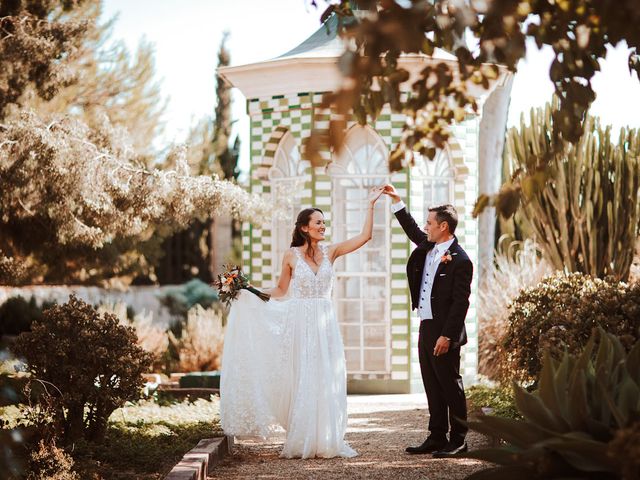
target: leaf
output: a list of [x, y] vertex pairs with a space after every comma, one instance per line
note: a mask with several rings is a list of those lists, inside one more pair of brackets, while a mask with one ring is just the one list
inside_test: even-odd
[[567, 417], [572, 428], [575, 429], [583, 428], [586, 420], [589, 414], [589, 408], [587, 396], [586, 380], [585, 375], [583, 370], [579, 369], [573, 372], [570, 381], [569, 391], [567, 395], [567, 400], [569, 405]]
[[538, 395], [529, 393], [521, 387], [514, 383], [515, 401], [519, 412], [530, 422], [549, 432], [563, 432], [566, 428], [544, 404]]
[[493, 416], [483, 416], [477, 421], [467, 422], [472, 429], [484, 434], [500, 438], [517, 447], [526, 448], [547, 438], [549, 435], [536, 426], [526, 421]]
[[552, 358], [548, 350], [545, 350], [542, 370], [540, 374], [539, 385], [537, 392], [544, 405], [548, 408], [557, 421], [562, 424], [565, 430], [569, 428], [562, 418], [563, 412], [560, 404], [559, 395], [565, 395], [566, 385], [563, 381], [562, 385], [557, 385], [558, 380], [554, 374], [554, 367]]
[[323, 143], [327, 141], [326, 135], [316, 130], [311, 132], [311, 135], [303, 141], [303, 157], [309, 161], [313, 167], [322, 166], [324, 161], [320, 154], [320, 150]]
[[483, 212], [485, 208], [489, 206], [490, 201], [490, 197], [489, 196], [485, 194], [481, 194], [476, 201], [472, 213], [473, 218], [477, 218], [479, 214]]
[[425, 37], [422, 43], [422, 47], [421, 49], [423, 53], [430, 56], [433, 55], [434, 51], [434, 45], [432, 41]]
[[615, 468], [607, 454], [607, 444], [593, 440], [584, 438], [570, 438], [564, 436], [562, 437], [545, 442], [545, 447], [553, 450], [557, 452], [569, 463], [580, 471], [597, 471], [616, 472]]
[[330, 120], [329, 127], [329, 144], [333, 149], [336, 154], [340, 153], [344, 145], [345, 134], [346, 130], [346, 120], [342, 118]]
[[501, 215], [505, 218], [510, 218], [517, 211], [520, 201], [520, 190], [516, 187], [507, 183], [501, 187], [496, 200], [496, 208]]
[[389, 155], [388, 164], [389, 172], [394, 172], [402, 170], [403, 166], [403, 161], [405, 154], [404, 150], [400, 149], [400, 145]]
[[640, 384], [640, 341], [637, 341], [634, 345], [630, 351], [628, 355], [625, 363], [627, 370], [636, 383], [636, 384]]

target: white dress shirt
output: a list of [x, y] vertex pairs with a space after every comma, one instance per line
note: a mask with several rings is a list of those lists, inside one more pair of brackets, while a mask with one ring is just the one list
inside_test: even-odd
[[[432, 319], [433, 315], [431, 307], [431, 293], [436, 272], [441, 258], [454, 242], [454, 238], [436, 245], [426, 255], [420, 292], [420, 297], [418, 309], [419, 318], [423, 320], [428, 319]], [[403, 201], [391, 205], [392, 212], [395, 213], [406, 207]]]

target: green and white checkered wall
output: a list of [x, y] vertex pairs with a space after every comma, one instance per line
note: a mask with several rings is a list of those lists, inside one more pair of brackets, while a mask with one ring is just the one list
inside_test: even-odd
[[[273, 160], [278, 141], [287, 130], [291, 133], [300, 149], [313, 128], [328, 129], [331, 112], [320, 109], [322, 93], [300, 93], [248, 100], [247, 109], [250, 116], [251, 140], [251, 172], [250, 189], [253, 193], [272, 195], [267, 173]], [[422, 387], [417, 354], [417, 339], [419, 320], [411, 310], [405, 271], [406, 261], [413, 247], [393, 216], [391, 222], [391, 313], [391, 373], [387, 375], [348, 375], [351, 380], [378, 382], [386, 382], [392, 385], [388, 391], [420, 391]], [[478, 119], [473, 117], [454, 127], [454, 140], [451, 147], [456, 178], [454, 189], [454, 204], [459, 212], [460, 222], [456, 233], [462, 245], [476, 264], [478, 258], [477, 222], [470, 216], [477, 194], [477, 151]], [[271, 219], [261, 225], [243, 224], [243, 266], [250, 274], [254, 284], [266, 287], [273, 285], [279, 274], [280, 265], [275, 264]], [[301, 207], [317, 206], [325, 212], [330, 239], [331, 215], [331, 179], [325, 172], [324, 166], [313, 169], [307, 161], [303, 161], [305, 180], [301, 196]], [[470, 342], [464, 347], [461, 368], [465, 383], [473, 382], [477, 374], [477, 317], [476, 312], [477, 278], [474, 277], [469, 314], [466, 319]], [[404, 116], [390, 111], [387, 105], [371, 127], [380, 135], [390, 152], [401, 139]], [[424, 214], [422, 206], [411, 203], [411, 173], [407, 170], [391, 174], [391, 180], [403, 198], [408, 199], [409, 207], [419, 222]], [[330, 161], [331, 153], [324, 150], [321, 154], [326, 163]]]

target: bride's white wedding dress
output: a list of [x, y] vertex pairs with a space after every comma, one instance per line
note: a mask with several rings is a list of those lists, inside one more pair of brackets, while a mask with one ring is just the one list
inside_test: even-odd
[[231, 308], [225, 335], [222, 366], [220, 411], [222, 427], [227, 435], [270, 437], [285, 432], [286, 438], [281, 457], [291, 458], [334, 457], [352, 457], [358, 454], [343, 440], [347, 426], [346, 373], [343, 343], [331, 300], [333, 269], [327, 255], [327, 246], [321, 246], [323, 258], [316, 274], [295, 247], [296, 262], [290, 285], [291, 298], [287, 300], [263, 302], [255, 294], [242, 290]]

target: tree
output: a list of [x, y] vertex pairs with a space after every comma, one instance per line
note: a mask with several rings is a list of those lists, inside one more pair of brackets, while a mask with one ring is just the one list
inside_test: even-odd
[[[231, 88], [218, 73], [216, 79], [216, 90], [217, 102], [215, 112], [214, 137], [213, 141], [217, 163], [221, 168], [225, 179], [236, 182], [240, 172], [238, 165], [240, 150], [240, 138], [238, 134], [231, 147], [230, 142], [233, 122], [231, 115], [232, 100], [231, 95]], [[230, 230], [232, 246], [237, 252], [241, 252], [241, 223], [236, 219], [231, 221]], [[225, 33], [221, 43], [218, 55], [218, 68], [230, 65], [230, 56], [226, 47], [227, 33]], [[217, 267], [212, 264], [213, 269]], [[214, 223], [213, 228], [217, 227]]]
[[184, 148], [173, 149], [167, 162], [176, 166], [174, 170], [162, 171], [146, 167], [148, 157], [136, 151], [123, 125], [113, 126], [106, 115], [71, 115], [72, 107], [63, 116], [49, 112], [25, 112], [24, 108], [38, 97], [52, 106], [56, 96], [70, 87], [82, 71], [74, 62], [78, 60], [88, 32], [94, 32], [90, 19], [77, 20], [84, 2], [6, 2], [0, 4], [0, 163], [0, 283], [17, 284], [34, 281], [88, 282], [108, 276], [128, 276], [149, 268], [154, 258], [141, 256], [137, 249], [148, 243], [153, 256], [160, 254], [153, 233], [165, 236], [185, 227], [195, 218], [203, 219], [224, 212], [238, 218], [258, 220], [270, 210], [263, 201], [230, 183], [211, 176], [191, 176], [184, 160]]
[[102, 13], [102, 0], [86, 0], [69, 13], [70, 18], [85, 21], [87, 26], [86, 32], [72, 60], [68, 63], [67, 68], [75, 73], [77, 81], [60, 89], [52, 99], [44, 101], [32, 93], [22, 100], [22, 108], [32, 108], [42, 116], [65, 114], [76, 116], [92, 128], [99, 128], [105, 115], [112, 125], [126, 128], [133, 148], [149, 166], [153, 160], [155, 152], [154, 143], [164, 127], [162, 120], [166, 107], [166, 100], [161, 96], [160, 82], [156, 80], [154, 50], [152, 45], [142, 40], [133, 57], [122, 41], [113, 42], [112, 29], [116, 19], [109, 19], [103, 24], [98, 23]]
[[[217, 175], [229, 181], [236, 182], [239, 174], [238, 164], [240, 140], [237, 136], [232, 147], [230, 141], [233, 122], [231, 112], [231, 88], [220, 76], [216, 74], [216, 105], [214, 118], [204, 118], [192, 129], [189, 135], [190, 148], [187, 154], [187, 162], [192, 173], [198, 175]], [[195, 220], [185, 229], [164, 240], [162, 245], [163, 257], [158, 264], [157, 275], [160, 283], [179, 283], [187, 281], [195, 276], [206, 282], [211, 282], [219, 261], [217, 251], [221, 246], [216, 244], [216, 230], [220, 226], [217, 218], [213, 217], [205, 220]], [[228, 34], [224, 33], [218, 52], [218, 67], [230, 65], [230, 55], [226, 47]], [[239, 243], [241, 234], [240, 223], [237, 219], [231, 222], [231, 235], [233, 240]]]
[[33, 256], [42, 267], [58, 262], [57, 258], [71, 259], [74, 253], [91, 252], [113, 243], [118, 239], [149, 239], [152, 232], [169, 233], [184, 228], [195, 218], [205, 218], [213, 214], [225, 212], [239, 218], [258, 220], [269, 211], [268, 205], [232, 183], [207, 176], [192, 177], [184, 160], [184, 149], [176, 149], [170, 155], [179, 168], [167, 171], [148, 169], [136, 165], [134, 153], [127, 144], [121, 142], [121, 131], [106, 125], [97, 133], [77, 120], [65, 118], [46, 124], [33, 114], [24, 114], [19, 121], [10, 123], [0, 135], [0, 211], [2, 222], [1, 248], [6, 252], [16, 252], [22, 257]]
[[68, 62], [73, 60], [88, 29], [88, 23], [75, 18], [68, 18], [68, 13], [82, 1], [66, 0], [60, 2], [52, 0], [37, 0], [26, 2], [3, 0], [0, 4], [0, 121], [6, 117], [12, 107], [19, 107], [21, 98], [27, 89], [31, 89], [42, 99], [49, 100], [62, 88], [73, 83], [76, 79], [72, 71], [67, 68]]
[[[306, 155], [312, 162], [318, 159], [317, 151], [324, 144], [340, 149], [345, 119], [342, 115], [354, 114], [363, 125], [370, 118], [375, 118], [385, 103], [409, 116], [402, 140], [389, 159], [390, 170], [398, 170], [406, 165], [405, 159], [417, 153], [433, 158], [436, 148], [444, 146], [449, 134], [449, 125], [478, 107], [469, 92], [470, 85], [488, 86], [498, 75], [498, 63], [515, 72], [518, 61], [526, 55], [526, 39], [533, 39], [539, 47], [549, 44], [556, 53], [549, 74], [560, 102], [559, 109], [554, 112], [553, 141], [561, 146], [561, 141], [578, 142], [582, 134], [588, 109], [594, 98], [591, 79], [599, 67], [598, 60], [606, 56], [606, 47], [625, 41], [631, 49], [629, 69], [640, 75], [640, 62], [637, 49], [640, 45], [640, 11], [635, 0], [621, 0], [615, 3], [605, 0], [474, 0], [463, 1], [441, 0], [411, 0], [410, 4], [393, 0], [341, 0], [329, 5], [320, 18], [324, 21], [332, 14], [341, 16], [341, 34], [351, 41], [341, 60], [344, 77], [343, 86], [336, 92], [325, 96], [324, 106], [333, 105], [337, 114], [331, 122], [328, 133], [316, 132], [308, 142]], [[437, 47], [452, 52], [459, 61], [455, 70], [443, 63], [425, 68], [411, 87], [411, 94], [405, 102], [400, 101], [400, 85], [409, 78], [409, 73], [398, 65], [398, 59], [402, 53], [432, 54]], [[524, 173], [517, 176], [495, 196], [482, 195], [478, 200], [475, 214], [491, 203], [505, 216], [515, 212], [522, 195], [522, 183], [530, 177]], [[362, 13], [358, 22], [349, 21], [356, 6]], [[467, 46], [466, 38], [473, 36], [477, 45]]]

